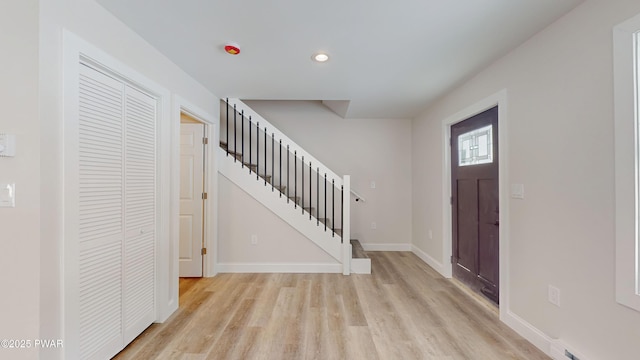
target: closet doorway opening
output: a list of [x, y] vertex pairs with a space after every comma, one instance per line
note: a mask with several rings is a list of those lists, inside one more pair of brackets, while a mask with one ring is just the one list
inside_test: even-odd
[[204, 258], [207, 254], [207, 249], [205, 245], [206, 223], [206, 203], [209, 197], [206, 191], [207, 159], [207, 125], [185, 112], [180, 112], [180, 178], [179, 241], [179, 277], [202, 277], [204, 273]]

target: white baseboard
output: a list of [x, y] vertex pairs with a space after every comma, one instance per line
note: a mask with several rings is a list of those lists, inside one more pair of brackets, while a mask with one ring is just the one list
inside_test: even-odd
[[[538, 329], [508, 309], [500, 311], [500, 320], [507, 325], [517, 333], [546, 354], [550, 356], [555, 360], [564, 360], [564, 358], [553, 357], [555, 353], [552, 354], [552, 349], [551, 345], [553, 340], [543, 332]], [[445, 277], [444, 265], [436, 260], [425, 252], [414, 245], [411, 251], [422, 260]]]
[[365, 251], [411, 251], [411, 244], [386, 244], [366, 243], [360, 243]]
[[282, 263], [219, 263], [217, 269], [219, 273], [342, 273], [342, 264], [337, 263], [335, 264], [316, 264], [312, 263], [308, 264]]
[[166, 321], [174, 312], [178, 310], [178, 304], [172, 299], [169, 303], [166, 310], [166, 313], [159, 313], [159, 309], [157, 310], [156, 319], [153, 323], [162, 323]]
[[431, 267], [439, 273], [445, 278], [449, 277], [445, 273], [443, 264], [419, 248], [413, 245], [411, 251], [422, 260]]
[[500, 320], [506, 324], [517, 333], [535, 346], [546, 354], [551, 356], [551, 347], [552, 339], [544, 333], [520, 317], [509, 310], [501, 311], [501, 318]]

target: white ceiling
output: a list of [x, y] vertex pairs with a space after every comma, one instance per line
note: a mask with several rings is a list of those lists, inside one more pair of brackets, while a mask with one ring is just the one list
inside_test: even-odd
[[[348, 118], [412, 118], [432, 102], [530, 37], [579, 4], [581, 0], [317, 0], [96, 0], [102, 5], [219, 97], [233, 97], [256, 100], [322, 100]], [[224, 44], [231, 41], [241, 46], [241, 54], [234, 57], [223, 52]], [[310, 57], [316, 51], [326, 51], [332, 58], [326, 63], [314, 63]]]

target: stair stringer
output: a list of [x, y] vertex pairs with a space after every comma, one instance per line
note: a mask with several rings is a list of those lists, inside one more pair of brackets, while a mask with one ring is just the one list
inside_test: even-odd
[[333, 232], [329, 229], [325, 231], [324, 226], [318, 226], [315, 218], [309, 219], [308, 212], [303, 215], [300, 207], [294, 208], [291, 199], [288, 203], [286, 195], [281, 197], [278, 190], [272, 191], [270, 183], [265, 184], [264, 179], [256, 180], [256, 173], [250, 173], [247, 167], [241, 167], [233, 156], [227, 156], [226, 150], [220, 149], [218, 152], [218, 172], [227, 178], [303, 235], [339, 262], [343, 264], [343, 248], [341, 239], [338, 235], [332, 236]]

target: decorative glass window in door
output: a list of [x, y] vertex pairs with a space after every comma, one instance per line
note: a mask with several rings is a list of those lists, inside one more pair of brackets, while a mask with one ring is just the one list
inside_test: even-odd
[[493, 163], [493, 142], [492, 125], [487, 126], [462, 134], [458, 136], [458, 166], [466, 166]]

